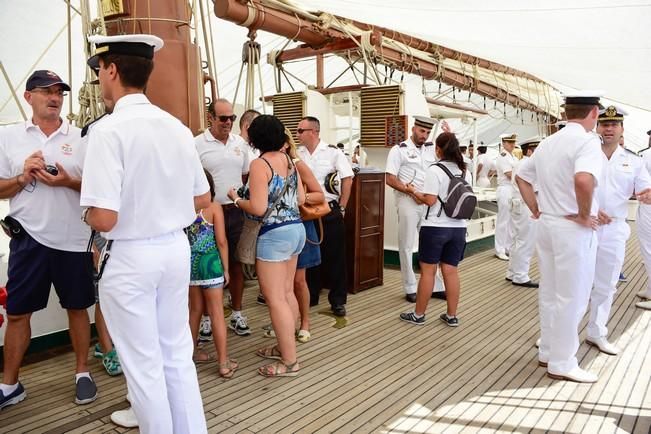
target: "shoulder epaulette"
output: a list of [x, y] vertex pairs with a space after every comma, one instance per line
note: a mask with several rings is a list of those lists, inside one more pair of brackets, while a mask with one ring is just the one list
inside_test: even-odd
[[428, 146], [432, 146], [435, 144], [432, 142], [426, 142], [425, 141], [424, 146], [430, 147]]
[[624, 150], [628, 153], [632, 154], [636, 156], [640, 156], [636, 152], [630, 149], [624, 147]]
[[500, 152], [500, 156], [504, 157], [505, 156], [508, 154], [506, 152], [502, 152], [501, 154]]
[[81, 137], [83, 137], [87, 135], [90, 127], [95, 123], [110, 113], [104, 113], [99, 117], [95, 119], [89, 123], [84, 126], [81, 131]]
[[328, 146], [329, 148], [338, 149], [337, 146], [330, 144], [328, 144]]
[[405, 142], [401, 142], [403, 143], [400, 143], [399, 147], [404, 148], [402, 147], [407, 147], [407, 144]]

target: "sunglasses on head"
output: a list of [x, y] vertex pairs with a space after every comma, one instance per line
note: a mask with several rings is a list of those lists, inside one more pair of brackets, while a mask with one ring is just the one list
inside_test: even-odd
[[216, 116], [214, 117], [220, 121], [220, 122], [224, 123], [230, 120], [231, 122], [235, 122], [236, 118], [237, 120], [237, 115], [233, 114], [234, 115], [222, 115]]

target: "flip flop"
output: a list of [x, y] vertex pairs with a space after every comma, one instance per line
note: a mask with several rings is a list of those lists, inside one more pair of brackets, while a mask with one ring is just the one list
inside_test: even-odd
[[256, 355], [260, 357], [268, 359], [281, 360], [282, 357], [280, 352], [278, 348], [274, 344], [274, 346], [262, 348], [256, 351]]
[[[196, 364], [203, 364], [215, 362], [215, 357], [208, 353], [204, 351], [199, 350], [194, 353], [193, 358], [193, 362]], [[196, 356], [201, 355], [205, 357], [206, 358], [201, 358]]]

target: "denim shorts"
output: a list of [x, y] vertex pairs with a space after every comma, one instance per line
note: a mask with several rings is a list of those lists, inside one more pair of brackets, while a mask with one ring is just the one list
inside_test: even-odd
[[291, 256], [298, 255], [303, 249], [305, 242], [305, 229], [301, 221], [298, 219], [295, 223], [282, 225], [269, 230], [258, 236], [256, 248], [256, 259], [269, 262], [281, 262], [289, 260]]
[[466, 234], [466, 227], [436, 227], [422, 226], [419, 235], [419, 261], [429, 264], [433, 264], [444, 263], [456, 267], [463, 258], [465, 249], [466, 242], [465, 238]]
[[297, 269], [303, 269], [315, 267], [321, 264], [321, 255], [319, 241], [319, 235], [316, 230], [315, 223], [316, 221], [312, 220], [303, 222], [306, 234], [306, 241], [303, 249], [299, 255], [297, 265]]

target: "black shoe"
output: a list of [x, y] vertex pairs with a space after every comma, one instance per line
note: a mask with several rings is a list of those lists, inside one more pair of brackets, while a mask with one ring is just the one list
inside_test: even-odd
[[405, 300], [411, 303], [415, 303], [416, 302], [417, 294], [415, 293], [405, 294]]
[[537, 288], [539, 287], [539, 283], [529, 280], [529, 281], [521, 283], [519, 283], [512, 281], [512, 285], [530, 288]]
[[262, 293], [259, 293], [256, 300], [257, 304], [264, 305], [266, 305], [266, 301], [264, 295], [263, 297]]
[[400, 314], [399, 318], [403, 321], [411, 323], [417, 325], [424, 325], [425, 323], [425, 315], [422, 315], [420, 318], [416, 317], [415, 313], [413, 312], [405, 312]]
[[506, 277], [505, 276], [505, 280], [511, 282], [513, 281], [512, 278]]
[[335, 316], [339, 317], [343, 317], [346, 316], [346, 310], [345, 305], [332, 305], [331, 308], [331, 310]]
[[445, 291], [436, 291], [438, 292], [434, 292], [431, 294], [431, 298], [434, 299], [447, 300]]
[[456, 316], [452, 317], [450, 317], [445, 313], [444, 313], [440, 315], [440, 319], [449, 326], [452, 327], [458, 327], [459, 325], [459, 321], [457, 317]]
[[80, 377], [76, 382], [76, 392], [75, 403], [79, 405], [89, 404], [97, 399], [97, 388], [92, 378], [86, 377]]

